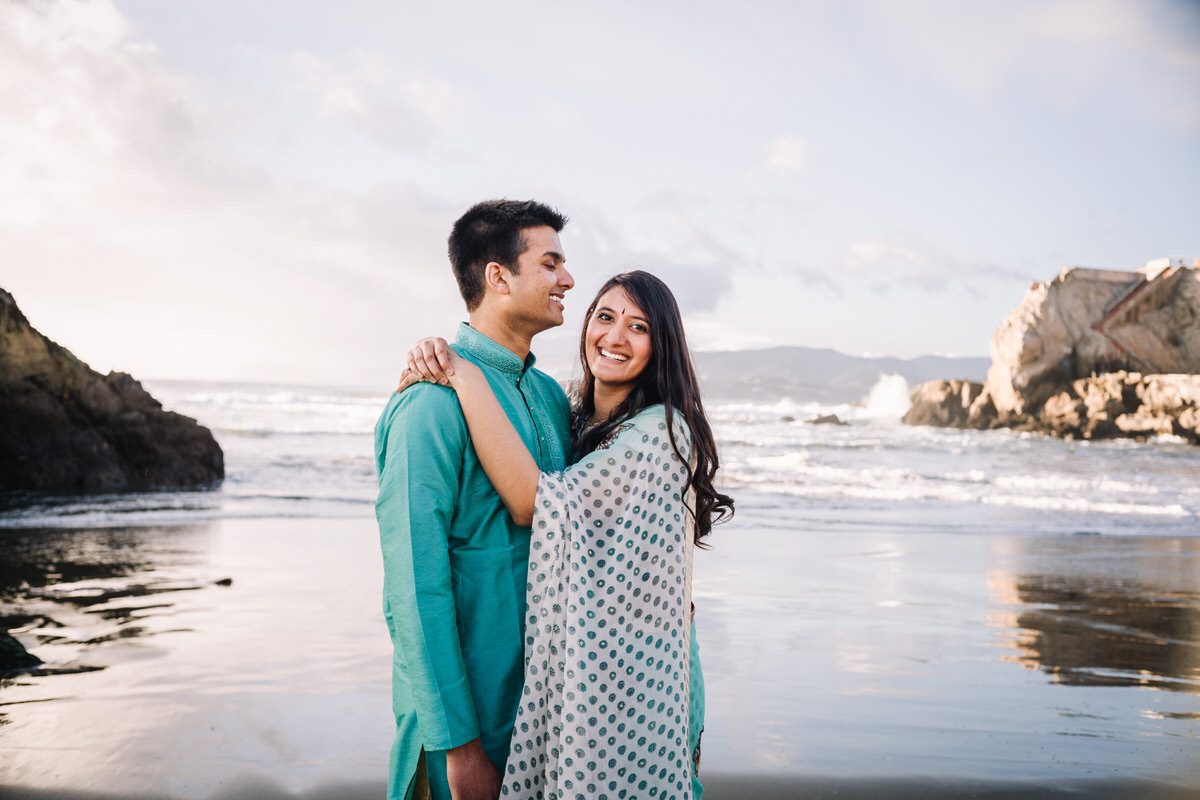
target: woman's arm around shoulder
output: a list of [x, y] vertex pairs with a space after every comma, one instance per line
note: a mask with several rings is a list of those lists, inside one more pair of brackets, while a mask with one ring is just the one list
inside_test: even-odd
[[475, 364], [459, 355], [441, 338], [434, 337], [420, 340], [406, 355], [407, 366], [395, 393], [403, 393], [416, 383], [431, 382], [448, 386], [455, 391], [477, 455], [488, 477], [516, 524], [524, 526], [531, 524], [539, 474], [536, 463], [497, 400], [486, 377]]
[[535, 461], [498, 401], [486, 377], [477, 366], [454, 353], [450, 359], [453, 370], [448, 383], [457, 393], [476, 453], [488, 477], [517, 525], [527, 526], [531, 525], [540, 473]]

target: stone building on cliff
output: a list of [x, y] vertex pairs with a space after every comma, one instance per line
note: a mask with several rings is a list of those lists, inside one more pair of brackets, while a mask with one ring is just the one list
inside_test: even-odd
[[1200, 443], [1200, 258], [1190, 267], [1182, 259], [1158, 259], [1133, 272], [1067, 267], [1053, 281], [1033, 283], [1022, 303], [1001, 324], [990, 341], [992, 361], [984, 385], [959, 381], [932, 381], [914, 390], [914, 405], [904, 420], [909, 423], [976, 428], [1009, 427], [1083, 438], [1172, 434]]

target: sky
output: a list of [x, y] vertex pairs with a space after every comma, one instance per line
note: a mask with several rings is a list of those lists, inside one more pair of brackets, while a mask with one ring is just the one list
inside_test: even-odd
[[729, 350], [803, 344], [858, 355], [988, 355], [991, 334], [1035, 281], [1051, 280], [1065, 265], [1134, 269], [1155, 258], [1200, 258], [1200, 3], [1175, 0], [912, 0], [461, 2], [254, 0], [0, 0], [0, 279], [35, 327], [102, 372], [119, 369], [142, 379], [262, 380], [390, 389], [411, 343], [423, 335], [450, 336], [466, 316], [444, 253], [449, 226], [471, 204], [490, 197], [539, 198], [572, 218], [561, 237], [577, 286], [568, 294], [566, 323], [534, 341], [543, 365], [565, 378], [585, 309], [600, 282], [615, 272], [642, 267], [665, 279], [680, 302], [694, 350]]

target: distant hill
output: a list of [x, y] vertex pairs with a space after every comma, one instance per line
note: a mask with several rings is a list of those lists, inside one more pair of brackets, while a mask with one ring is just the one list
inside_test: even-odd
[[862, 400], [883, 373], [904, 376], [910, 386], [930, 380], [955, 378], [983, 382], [991, 360], [986, 357], [961, 357], [923, 356], [911, 359], [888, 357], [871, 358], [851, 356], [833, 350], [791, 346], [758, 350], [696, 352], [694, 356], [706, 397], [722, 400], [763, 400], [787, 397], [794, 401], [815, 401], [829, 403], [850, 403]]

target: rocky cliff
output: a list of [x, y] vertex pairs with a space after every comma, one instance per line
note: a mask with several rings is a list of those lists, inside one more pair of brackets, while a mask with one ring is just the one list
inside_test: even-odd
[[1163, 258], [1133, 272], [1068, 268], [1050, 283], [1033, 283], [1023, 302], [998, 328], [991, 341], [992, 361], [984, 384], [955, 381], [934, 381], [917, 386], [905, 423], [974, 428], [1009, 427], [1078, 438], [1131, 437], [1172, 434], [1200, 444], [1200, 270]]
[[0, 491], [24, 489], [37, 490], [100, 491], [211, 484], [224, 478], [223, 453], [210, 432], [190, 418], [164, 410], [129, 374], [114, 372], [101, 376], [65, 349], [33, 329], [8, 292], [0, 289]]

